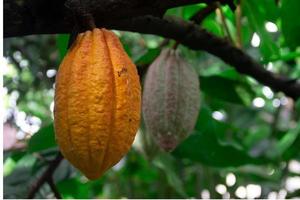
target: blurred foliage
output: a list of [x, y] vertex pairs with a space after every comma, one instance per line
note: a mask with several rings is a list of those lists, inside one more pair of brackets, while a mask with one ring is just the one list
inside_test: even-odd
[[[269, 88], [259, 84], [252, 78], [241, 75], [217, 58], [200, 51], [192, 51], [180, 44], [178, 48], [182, 54], [194, 67], [199, 75], [201, 94], [201, 108], [196, 127], [189, 137], [170, 154], [160, 151], [142, 123], [132, 149], [121, 161], [97, 181], [89, 181], [84, 177], [66, 161], [63, 161], [54, 174], [54, 180], [59, 191], [64, 198], [169, 198], [207, 197], [207, 191], [211, 198], [240, 198], [251, 197], [251, 186], [257, 185], [261, 186], [260, 198], [274, 197], [299, 197], [299, 180], [294, 189], [287, 184], [291, 177], [300, 179], [300, 134], [300, 101], [296, 102], [280, 93], [275, 93]], [[60, 62], [65, 54], [69, 35], [38, 35], [23, 37], [4, 39], [4, 52], [8, 64], [4, 67], [5, 113], [5, 122], [14, 126], [17, 130], [16, 137], [26, 144], [27, 148], [5, 150], [4, 155], [4, 198], [25, 198], [29, 187], [41, 174], [58, 151], [55, 141], [52, 116], [55, 74]], [[268, 70], [295, 78], [300, 77], [300, 22], [297, 18], [300, 6], [299, 0], [256, 0], [248, 1], [244, 0], [241, 5], [242, 18], [238, 18], [235, 12], [226, 6], [211, 14], [202, 22], [201, 26], [219, 37], [231, 38], [234, 44], [238, 44], [238, 37], [242, 42], [243, 50], [262, 63]], [[150, 64], [161, 51], [160, 43], [165, 39], [157, 36], [116, 31], [126, 50], [138, 67]], [[187, 20], [198, 11], [206, 7], [204, 3], [167, 10], [167, 14], [177, 16]], [[53, 193], [46, 183], [37, 194], [36, 198], [54, 198]], [[227, 182], [228, 174], [235, 174], [236, 181], [232, 184]], [[259, 44], [253, 44], [254, 32], [259, 36]], [[298, 171], [291, 169], [291, 163], [298, 163]], [[237, 22], [241, 23], [241, 34], [237, 30]], [[221, 14], [225, 15], [225, 23], [221, 19]], [[172, 46], [175, 42], [170, 40], [168, 47]], [[230, 35], [225, 30], [226, 25]]]

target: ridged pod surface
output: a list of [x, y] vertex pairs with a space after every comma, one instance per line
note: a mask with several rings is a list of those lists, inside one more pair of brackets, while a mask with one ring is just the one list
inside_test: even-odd
[[200, 98], [199, 79], [194, 69], [186, 63], [174, 49], [164, 49], [154, 62], [150, 65], [145, 78], [143, 94], [143, 115], [147, 131], [152, 134], [160, 147], [166, 151], [171, 151], [183, 140], [184, 140], [193, 129], [197, 120], [200, 104]]
[[56, 139], [61, 151], [65, 158], [83, 173], [88, 179], [97, 179], [107, 170], [118, 162], [128, 151], [132, 144], [139, 126], [141, 101], [141, 91], [138, 74], [135, 66], [125, 52], [117, 36], [112, 32], [105, 29], [96, 29], [79, 34], [60, 65], [56, 79], [55, 94], [54, 121]]

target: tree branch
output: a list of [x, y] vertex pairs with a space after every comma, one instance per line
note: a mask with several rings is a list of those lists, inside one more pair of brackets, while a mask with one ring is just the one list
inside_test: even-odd
[[[158, 6], [160, 0], [148, 2], [149, 0], [139, 1], [141, 0], [124, 1], [116, 0], [102, 0], [100, 4], [100, 0], [86, 1], [87, 2], [96, 2], [100, 5], [103, 6], [98, 14], [94, 16], [97, 27], [104, 27], [113, 29], [158, 35], [167, 38], [173, 39], [194, 50], [204, 50], [220, 58], [225, 62], [235, 68], [239, 72], [251, 76], [259, 82], [271, 88], [275, 91], [281, 91], [294, 99], [300, 98], [300, 84], [298, 80], [292, 80], [274, 73], [268, 71], [260, 64], [254, 60], [248, 55], [225, 40], [217, 37], [209, 33], [195, 24], [178, 19], [167, 17], [163, 20], [158, 16], [164, 12], [165, 7], [184, 5], [183, 1], [188, 4], [198, 2], [205, 2], [205, 0], [201, 1], [191, 0], [193, 1], [175, 0], [171, 1], [175, 4], [170, 4], [171, 0], [166, 1], [163, 6]], [[28, 11], [28, 6], [14, 5], [12, 0], [4, 0], [4, 22], [5, 26], [4, 33], [5, 37], [26, 35], [31, 34], [39, 34], [70, 33], [73, 27], [73, 21], [69, 11], [64, 9], [63, 1], [59, 0], [47, 1], [53, 4], [57, 4], [54, 10], [49, 6], [45, 6], [45, 2], [40, 0], [34, 0], [28, 1], [37, 3], [36, 7], [42, 9], [37, 12], [31, 7]], [[130, 18], [134, 15], [143, 15], [149, 12], [159, 17], [149, 15]], [[110, 8], [105, 7], [108, 5], [115, 6]], [[120, 5], [112, 4], [119, 1]], [[138, 6], [142, 8], [138, 11], [136, 10]], [[127, 13], [129, 17], [123, 16]], [[122, 11], [118, 13], [118, 9]], [[102, 9], [107, 8], [107, 11]], [[126, 5], [123, 5], [125, 1]]]
[[281, 91], [296, 100], [300, 97], [300, 85], [299, 80], [292, 80], [266, 70], [263, 66], [241, 50], [242, 49], [237, 48], [227, 41], [217, 37], [206, 31], [195, 24], [171, 17], [166, 17], [163, 19], [151, 16], [145, 16], [133, 19], [132, 19], [130, 23], [119, 21], [115, 23], [107, 24], [106, 27], [117, 29], [142, 33], [159, 35], [164, 37], [173, 39], [194, 50], [204, 50], [218, 57], [241, 73], [252, 77], [262, 84], [268, 86], [277, 92]]
[[207, 17], [213, 12], [217, 9], [218, 5], [218, 4], [214, 2], [212, 3], [207, 5], [207, 7], [203, 8], [203, 9], [193, 15], [190, 19], [190, 21], [192, 21], [196, 24], [201, 24], [203, 20]]
[[47, 181], [47, 182], [51, 189], [54, 194], [54, 196], [58, 199], [62, 199], [61, 195], [57, 189], [55, 185], [52, 177], [50, 177]]
[[[78, 0], [23, 0], [21, 4], [18, 0], [4, 0], [4, 37], [10, 37], [34, 34], [45, 34], [70, 33], [75, 23], [72, 11], [68, 8], [73, 8], [79, 5]], [[162, 17], [166, 10], [171, 8], [188, 5], [199, 3], [206, 3], [210, 4], [219, 1], [222, 5], [227, 4], [233, 9], [235, 8], [233, 0], [163, 0], [165, 1], [157, 0], [90, 0], [81, 2], [84, 3], [84, 9], [88, 10], [99, 24], [108, 24], [112, 21], [124, 20], [125, 19], [129, 20], [133, 18], [148, 15]]]
[[[34, 198], [35, 195], [43, 184], [51, 179], [52, 181], [52, 176], [55, 170], [59, 165], [60, 163], [63, 159], [63, 157], [61, 153], [59, 153], [55, 159], [51, 162], [46, 170], [37, 181], [33, 184], [32, 185], [31, 189], [29, 191], [27, 198], [30, 199]], [[52, 189], [51, 185], [50, 186]]]
[[[72, 11], [68, 8], [74, 8], [74, 6], [78, 6], [78, 0], [23, 0], [21, 4], [18, 0], [4, 0], [4, 28], [5, 26], [4, 35], [6, 37], [10, 37], [34, 34], [41, 34], [70, 33], [72, 28], [75, 24]], [[84, 1], [84, 8], [91, 13], [98, 23], [106, 24], [112, 21], [117, 21], [121, 19], [130, 19], [136, 17], [147, 15], [158, 16], [162, 17], [167, 9], [191, 4], [213, 2], [218, 0], [163, 0], [165, 1], [157, 0], [90, 0], [88, 1]], [[233, 0], [219, 0], [223, 4], [233, 5]]]

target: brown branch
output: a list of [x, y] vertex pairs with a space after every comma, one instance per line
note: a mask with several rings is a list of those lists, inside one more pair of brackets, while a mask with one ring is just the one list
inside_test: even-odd
[[207, 17], [214, 11], [215, 11], [218, 6], [219, 5], [215, 2], [214, 2], [210, 4], [207, 4], [209, 5], [193, 15], [190, 19], [190, 21], [192, 21], [197, 24], [201, 24], [203, 20]]
[[[4, 37], [10, 37], [34, 34], [47, 34], [70, 33], [75, 23], [73, 13], [69, 8], [79, 7], [83, 7], [78, 5], [78, 1], [84, 2], [84, 7], [94, 18], [100, 25], [108, 24], [112, 21], [122, 20], [126, 19], [130, 21], [130, 19], [142, 16], [149, 15], [161, 17], [163, 16], [167, 9], [182, 6], [200, 3], [206, 3], [210, 4], [218, 0], [165, 0], [164, 1], [158, 0], [132, 0], [128, 1], [120, 0], [91, 0], [87, 1], [79, 0], [53, 0], [49, 1], [33, 0], [25, 0], [20, 4], [18, 0], [4, 0]], [[222, 5], [228, 4], [233, 9], [235, 8], [233, 0], [219, 0]]]
[[238, 48], [242, 48], [242, 35], [241, 31], [242, 27], [241, 21], [242, 15], [241, 5], [240, 7], [241, 4], [240, 3], [237, 7], [235, 14], [236, 16], [236, 28], [237, 40], [237, 44], [236, 44]]
[[34, 198], [35, 195], [43, 184], [53, 178], [52, 177], [52, 176], [55, 170], [59, 165], [60, 163], [63, 159], [63, 157], [61, 153], [59, 153], [56, 157], [49, 165], [45, 172], [41, 175], [35, 183], [33, 183], [29, 191], [27, 198], [30, 199]]
[[225, 31], [227, 37], [230, 42], [233, 43], [233, 40], [230, 33], [229, 28], [227, 24], [225, 15], [224, 14], [221, 5], [220, 7], [220, 3], [217, 2], [218, 10], [217, 10], [218, 12], [216, 13], [219, 13], [223, 27]]
[[[78, 6], [78, 0], [53, 0], [49, 1], [33, 0], [24, 0], [21, 5], [18, 0], [4, 0], [4, 36], [9, 37], [34, 34], [49, 33], [55, 34], [56, 33], [70, 33], [75, 23], [73, 13], [69, 8]], [[84, 8], [91, 14], [92, 14], [96, 21], [106, 24], [112, 21], [116, 21], [126, 19], [131, 19], [136, 17], [148, 15], [158, 16], [162, 17], [167, 9], [181, 6], [199, 3], [213, 2], [217, 0], [163, 0], [165, 1], [157, 0], [132, 0], [128, 1], [120, 0], [95, 0], [83, 1], [84, 3]], [[232, 4], [233, 0], [222, 0], [221, 4]]]
[[61, 195], [55, 185], [52, 177], [50, 177], [47, 181], [47, 182], [51, 189], [54, 194], [54, 196], [58, 199], [62, 199]]
[[292, 80], [266, 70], [262, 65], [253, 59], [239, 48], [237, 48], [227, 41], [217, 37], [192, 23], [183, 21], [183, 20], [172, 17], [165, 17], [165, 19], [149, 16], [132, 19], [131, 23], [119, 21], [114, 24], [112, 23], [106, 26], [114, 29], [118, 29], [143, 33], [159, 35], [167, 38], [171, 38], [194, 50], [204, 50], [220, 58], [225, 62], [235, 68], [239, 72], [252, 77], [262, 84], [268, 86], [277, 92], [281, 91], [294, 99], [298, 99], [300, 96], [300, 85], [299, 80]]
[[[268, 71], [259, 63], [254, 60], [248, 55], [225, 40], [217, 37], [206, 31], [195, 24], [178, 19], [165, 17], [165, 19], [149, 15], [132, 18], [118, 18], [119, 16], [109, 12], [105, 14], [113, 16], [107, 19], [103, 13], [103, 17], [96, 15], [94, 16], [97, 27], [104, 27], [113, 29], [158, 35], [167, 38], [173, 39], [194, 50], [204, 50], [218, 57], [228, 64], [235, 68], [240, 73], [248, 75], [252, 77], [262, 84], [270, 87], [275, 91], [281, 91], [294, 99], [298, 99], [300, 96], [300, 84], [298, 80], [291, 80], [286, 77], [281, 76]], [[14, 7], [13, 11], [10, 10], [13, 7], [6, 6], [13, 0], [5, 0], [5, 6], [4, 21], [5, 27], [4, 32], [5, 36], [17, 36], [31, 34], [56, 33], [70, 33], [72, 29], [72, 21], [69, 21], [68, 18], [61, 18], [59, 14], [56, 14], [53, 18], [53, 13], [56, 13], [58, 9], [55, 10], [49, 18], [43, 18], [43, 14], [39, 14], [40, 18], [34, 15], [29, 17], [27, 12], [24, 13], [24, 8], [20, 10], [20, 6]], [[18, 23], [10, 23], [9, 19], [14, 22], [15, 18], [7, 18], [7, 16], [12, 17], [14, 12], [21, 12], [15, 16]], [[10, 16], [6, 13], [9, 11], [13, 12]], [[110, 11], [115, 8], [106, 8]], [[54, 0], [49, 2], [60, 1], [61, 0]], [[136, 2], [135, 0], [131, 2]]]

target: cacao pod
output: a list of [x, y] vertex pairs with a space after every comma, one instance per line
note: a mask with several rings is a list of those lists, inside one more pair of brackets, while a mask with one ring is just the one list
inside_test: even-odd
[[180, 142], [184, 140], [193, 129], [197, 120], [200, 104], [200, 95], [199, 80], [197, 75], [193, 68], [185, 61], [180, 56], [174, 49], [164, 49], [161, 53], [149, 67], [145, 77], [143, 96], [143, 115], [147, 131], [152, 134], [160, 147], [166, 151], [172, 151]]
[[141, 91], [138, 74], [135, 66], [125, 52], [117, 36], [112, 32], [105, 29], [95, 29], [79, 34], [60, 65], [56, 80], [55, 93], [54, 122], [56, 138], [57, 142], [64, 157], [84, 174], [87, 178], [92, 179], [98, 178], [107, 170], [114, 165], [127, 153], [131, 146], [135, 137], [140, 122]]

